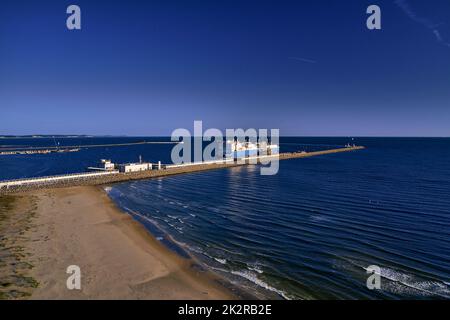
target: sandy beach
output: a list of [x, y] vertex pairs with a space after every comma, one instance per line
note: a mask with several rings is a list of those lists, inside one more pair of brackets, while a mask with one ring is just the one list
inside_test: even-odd
[[[101, 188], [92, 186], [84, 186], [36, 191], [2, 199], [2, 221], [0, 227], [1, 242], [0, 251], [3, 262], [0, 266], [0, 298], [61, 299], [232, 299], [236, 297], [217, 276], [198, 267], [194, 260], [182, 258], [165, 247], [147, 232], [143, 226], [118, 209]], [[66, 283], [69, 276], [66, 271], [70, 265], [79, 266], [81, 271], [81, 290], [68, 290]]]

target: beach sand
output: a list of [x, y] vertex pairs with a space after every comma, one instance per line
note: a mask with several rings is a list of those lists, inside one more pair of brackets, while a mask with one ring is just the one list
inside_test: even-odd
[[[18, 218], [14, 225], [20, 225], [23, 230], [3, 235], [4, 240], [13, 239], [16, 246], [21, 248], [22, 255], [15, 257], [30, 266], [19, 271], [23, 279], [29, 279], [29, 284], [23, 286], [25, 294], [16, 296], [17, 298], [46, 299], [233, 299], [237, 297], [227, 285], [217, 276], [198, 267], [194, 260], [181, 257], [165, 247], [148, 233], [146, 229], [127, 214], [119, 210], [100, 187], [87, 186], [35, 191], [18, 196], [11, 210], [12, 217], [26, 214], [27, 220], [25, 226]], [[81, 271], [81, 290], [67, 290], [66, 282], [69, 276], [66, 272], [69, 265], [79, 266]], [[11, 278], [11, 270], [4, 267], [0, 269], [0, 281], [7, 283], [6, 278], [12, 279], [8, 285], [13, 288], [15, 277]], [[4, 225], [3, 230], [12, 230]], [[7, 298], [15, 297], [10, 294]]]

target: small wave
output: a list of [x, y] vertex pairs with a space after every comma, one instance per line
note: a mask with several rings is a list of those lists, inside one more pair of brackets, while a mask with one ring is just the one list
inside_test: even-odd
[[260, 274], [264, 273], [263, 270], [262, 270], [257, 266], [248, 266], [247, 268], [252, 271], [254, 271]]
[[183, 234], [183, 228], [179, 227], [175, 227], [175, 230], [182, 234]]
[[169, 222], [167, 222], [167, 223], [170, 227], [176, 231], [181, 234], [183, 234], [183, 228], [177, 226]]
[[212, 260], [214, 260], [218, 262], [223, 265], [227, 263], [227, 260], [222, 258], [218, 258], [213, 256], [209, 254], [205, 251], [200, 249], [196, 252], [199, 253], [208, 258]]
[[214, 260], [224, 265], [228, 262], [227, 261], [226, 259], [215, 258], [214, 256]]
[[124, 205], [123, 209], [128, 212], [132, 214], [139, 215], [141, 215], [135, 211], [134, 211], [131, 209], [125, 206]]
[[331, 221], [331, 219], [325, 216], [321, 215], [311, 215], [310, 218], [310, 220], [318, 222], [326, 222]]
[[[450, 298], [450, 288], [449, 284], [443, 281], [435, 280], [428, 280], [417, 275], [404, 272], [388, 267], [382, 267], [380, 266], [381, 290], [384, 291], [401, 296], [420, 297], [427, 297], [436, 296], [448, 299]], [[360, 269], [367, 271], [367, 266], [360, 262], [350, 259], [340, 258], [345, 260], [335, 260], [334, 267], [348, 272], [364, 281], [367, 278], [368, 274], [359, 274]]]
[[291, 298], [284, 292], [271, 286], [257, 277], [257, 275], [247, 270], [242, 270], [244, 271], [231, 271], [232, 274], [242, 277], [255, 284], [265, 289], [276, 293], [282, 297], [287, 300], [291, 300]]
[[203, 250], [199, 247], [195, 247], [187, 245], [185, 245], [186, 249], [189, 251], [199, 254], [205, 254]]
[[[384, 285], [384, 287], [382, 283], [382, 289], [388, 290], [394, 293], [405, 295], [439, 296], [446, 298], [450, 298], [450, 291], [448, 286], [445, 282], [441, 282], [432, 280], [422, 280], [418, 279], [413, 275], [400, 272], [391, 268], [381, 267], [380, 269], [381, 273], [380, 276], [392, 282]], [[367, 270], [366, 268], [363, 269]]]
[[108, 186], [104, 188], [104, 191], [109, 194], [111, 192], [112, 188]]
[[[403, 296], [407, 296], [428, 297], [435, 296], [447, 298], [450, 298], [450, 288], [448, 284], [443, 281], [431, 280], [424, 279], [417, 275], [400, 271], [389, 267], [380, 267], [381, 285], [381, 289], [391, 293]], [[367, 267], [363, 266], [362, 264], [352, 260], [348, 260], [347, 262], [336, 263], [335, 265], [341, 269], [353, 272], [356, 272], [359, 267], [367, 272]]]

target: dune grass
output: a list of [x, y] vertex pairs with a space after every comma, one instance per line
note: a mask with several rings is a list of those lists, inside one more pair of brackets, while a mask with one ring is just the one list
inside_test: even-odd
[[0, 299], [23, 299], [29, 297], [33, 289], [39, 285], [35, 279], [29, 276], [29, 272], [34, 266], [28, 261], [29, 255], [26, 251], [24, 244], [27, 240], [26, 233], [32, 226], [32, 220], [35, 214], [35, 205], [32, 200], [23, 209], [17, 210], [19, 198], [18, 196], [0, 196]]

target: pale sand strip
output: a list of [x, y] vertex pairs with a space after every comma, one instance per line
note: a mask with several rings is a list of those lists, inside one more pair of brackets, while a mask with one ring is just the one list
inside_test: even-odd
[[[39, 287], [33, 291], [31, 299], [231, 299], [235, 298], [231, 291], [220, 284], [216, 276], [193, 267], [194, 261], [180, 257], [166, 248], [148, 233], [144, 228], [127, 214], [121, 212], [100, 188], [88, 186], [35, 191], [29, 194], [37, 197], [37, 206], [34, 227], [29, 232], [30, 241], [25, 245], [31, 254], [31, 262], [34, 266], [31, 274], [39, 283]], [[66, 286], [67, 275], [66, 268], [70, 265], [78, 265], [81, 269], [81, 290], [68, 290]]]

